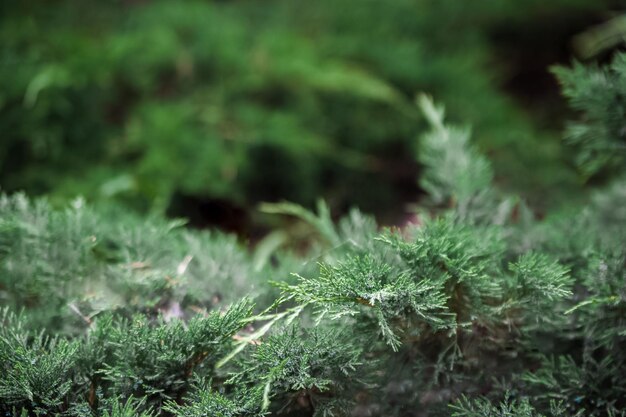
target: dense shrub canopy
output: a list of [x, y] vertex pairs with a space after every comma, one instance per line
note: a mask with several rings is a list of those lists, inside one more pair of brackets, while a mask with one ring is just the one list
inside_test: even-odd
[[[340, 212], [352, 205], [380, 215], [399, 215], [401, 204], [414, 200], [418, 167], [413, 161], [414, 135], [421, 127], [418, 113], [411, 103], [416, 91], [427, 91], [446, 104], [456, 121], [473, 121], [482, 148], [498, 157], [493, 160], [501, 182], [548, 205], [545, 194], [537, 198], [535, 188], [558, 184], [561, 191], [575, 185], [572, 173], [560, 160], [557, 133], [538, 130], [524, 113], [498, 89], [498, 83], [515, 82], [513, 49], [528, 41], [533, 66], [544, 67], [562, 59], [563, 38], [585, 28], [577, 21], [601, 13], [609, 2], [579, 0], [471, 2], [417, 0], [375, 1], [325, 0], [307, 3], [279, 0], [259, 1], [109, 2], [63, 0], [48, 8], [42, 1], [12, 2], [2, 6], [0, 40], [3, 44], [0, 71], [0, 129], [4, 134], [0, 150], [0, 176], [4, 190], [51, 194], [58, 199], [80, 194], [91, 200], [114, 198], [141, 210], [156, 209], [192, 217], [204, 202], [212, 213], [199, 220], [229, 225], [228, 220], [211, 217], [223, 207], [245, 207], [261, 201], [291, 200], [309, 207], [322, 194]], [[534, 40], [526, 34], [540, 27], [547, 22], [544, 35], [557, 42], [550, 51], [544, 39]], [[550, 101], [537, 107], [549, 110]], [[530, 31], [526, 22], [537, 22]], [[498, 53], [505, 56], [494, 65]]]
[[[623, 98], [626, 55], [618, 52], [606, 63], [553, 68], [574, 111], [564, 133], [572, 172], [559, 162], [557, 141], [524, 154], [517, 147], [541, 142], [553, 133], [535, 136], [520, 111], [490, 84], [491, 73], [481, 68], [487, 53], [487, 33], [501, 18], [571, 10], [590, 12], [597, 9], [581, 1], [528, 2], [518, 8], [506, 2], [460, 6], [451, 2], [401, 1], [390, 5], [367, 0], [360, 9], [343, 0], [299, 5], [271, 0], [272, 12], [253, 1], [175, 3], [156, 1], [141, 6], [63, 2], [47, 16], [36, 2], [5, 7], [0, 32], [7, 64], [1, 67], [0, 122], [8, 135], [0, 147], [5, 186], [51, 193], [47, 198], [7, 192], [0, 194], [0, 412], [7, 416], [118, 417], [396, 416], [513, 417], [565, 416], [626, 417], [626, 177]], [[240, 204], [261, 200], [266, 225], [290, 218], [290, 227], [278, 227], [253, 242], [224, 232], [187, 227], [185, 221], [163, 216], [178, 197], [206, 196]], [[375, 209], [403, 200], [389, 180], [384, 152], [394, 142], [416, 169], [410, 180], [425, 193], [401, 227], [391, 227], [355, 208], [337, 216], [323, 198], [311, 203], [326, 185], [334, 206], [355, 202]], [[499, 180], [502, 176], [519, 174], [537, 151], [536, 164], [547, 164], [535, 179]], [[578, 194], [561, 199], [575, 166], [586, 184]], [[410, 96], [423, 85], [451, 103], [448, 113], [428, 95]], [[442, 30], [457, 25], [467, 33], [452, 46]], [[447, 120], [476, 119], [477, 133]], [[536, 205], [535, 196], [554, 192], [552, 203]], [[537, 195], [525, 188], [536, 180], [547, 189]], [[515, 137], [534, 137], [505, 151]], [[14, 62], [28, 62], [22, 73], [10, 70]], [[368, 184], [362, 197], [352, 193], [357, 184]], [[78, 190], [87, 198], [64, 199]]]

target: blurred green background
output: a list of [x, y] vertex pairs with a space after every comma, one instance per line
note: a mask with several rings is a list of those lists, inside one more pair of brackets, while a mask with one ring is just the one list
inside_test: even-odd
[[572, 39], [585, 30], [614, 16], [616, 0], [393, 0], [284, 0], [162, 1], [25, 0], [0, 4], [0, 185], [4, 191], [24, 190], [31, 195], [48, 194], [53, 202], [63, 202], [78, 195], [97, 201], [114, 201], [141, 212], [159, 212], [187, 218], [196, 226], [215, 226], [251, 235], [264, 224], [255, 210], [259, 202], [287, 200], [311, 207], [319, 196], [326, 199], [334, 213], [341, 214], [353, 205], [374, 214], [384, 223], [397, 223], [405, 216], [407, 204], [419, 200], [416, 138], [426, 128], [413, 103], [416, 92], [427, 92], [446, 105], [450, 122], [473, 125], [475, 143], [492, 159], [500, 187], [526, 195], [538, 211], [550, 206], [564, 195], [575, 195], [582, 182], [567, 160], [560, 136], [567, 110], [549, 66], [569, 63], [574, 55]]

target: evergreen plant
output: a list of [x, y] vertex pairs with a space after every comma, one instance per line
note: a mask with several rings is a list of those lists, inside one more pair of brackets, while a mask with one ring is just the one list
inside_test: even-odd
[[[447, 124], [443, 108], [424, 95], [417, 102], [431, 129], [419, 139], [422, 187], [430, 193], [410, 225], [386, 230], [356, 209], [335, 224], [324, 202], [314, 214], [292, 203], [265, 205], [264, 211], [299, 217], [316, 233], [308, 247], [296, 254], [284, 247], [285, 234], [272, 234], [252, 251], [246, 250], [231, 235], [182, 229], [181, 224], [157, 217], [141, 218], [104, 207], [91, 207], [78, 200], [66, 209], [56, 209], [48, 202], [19, 194], [0, 197], [0, 412], [7, 416], [140, 417], [355, 416], [453, 416], [457, 417], [626, 416], [626, 181], [621, 149], [624, 115], [614, 104], [620, 100], [626, 55], [618, 55], [609, 68], [557, 70], [576, 109], [584, 114], [566, 133], [575, 143], [585, 175], [605, 170], [605, 185], [591, 192], [584, 206], [568, 205], [540, 219], [520, 197], [509, 195], [496, 187], [491, 163], [470, 140], [470, 130]], [[600, 84], [603, 94], [590, 94]]]

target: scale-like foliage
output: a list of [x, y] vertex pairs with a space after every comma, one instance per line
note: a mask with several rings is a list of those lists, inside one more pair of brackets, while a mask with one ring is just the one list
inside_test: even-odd
[[[254, 392], [263, 398], [262, 411], [271, 410], [275, 413], [284, 410], [291, 412], [295, 410], [316, 416], [345, 415], [353, 404], [354, 388], [363, 386], [360, 375], [363, 367], [361, 353], [362, 349], [354, 344], [338, 330], [317, 330], [301, 331], [294, 326], [277, 334], [271, 336], [256, 346], [248, 358], [242, 359], [239, 363], [240, 371], [233, 376], [229, 382], [245, 393]], [[245, 391], [246, 387], [252, 391]]]
[[231, 400], [216, 392], [206, 389], [196, 391], [186, 399], [183, 405], [173, 402], [168, 403], [164, 409], [177, 417], [252, 417], [260, 414], [250, 411], [244, 406], [240, 405], [235, 401]]
[[418, 157], [427, 170], [420, 179], [421, 186], [428, 191], [432, 199], [437, 203], [449, 203], [453, 198], [463, 211], [473, 198], [481, 198], [481, 194], [490, 192], [493, 176], [493, 172], [490, 162], [469, 143], [471, 130], [444, 125], [444, 108], [434, 104], [430, 98], [421, 94], [418, 98], [418, 103], [431, 127], [431, 131], [421, 137]]
[[[317, 214], [288, 202], [264, 206], [266, 211], [295, 216], [304, 221], [287, 231], [278, 231], [259, 243], [254, 254], [242, 250], [233, 238], [214, 233], [188, 231], [160, 218], [145, 219], [90, 207], [79, 201], [66, 210], [56, 210], [43, 200], [29, 200], [21, 195], [0, 198], [0, 303], [7, 307], [0, 318], [0, 411], [8, 415], [78, 417], [174, 417], [341, 416], [413, 416], [416, 409], [430, 416], [505, 417], [615, 417], [626, 412], [626, 316], [625, 189], [623, 178], [592, 194], [586, 207], [570, 207], [539, 220], [521, 204], [505, 198], [492, 183], [492, 168], [465, 135], [444, 123], [442, 110], [423, 97], [420, 101], [433, 130], [421, 143], [426, 184], [437, 207], [430, 213], [422, 211], [403, 229], [379, 231], [375, 221], [355, 210], [335, 224], [327, 206], [319, 202]], [[245, 300], [224, 309], [224, 303], [240, 297], [242, 288], [250, 284], [264, 297], [261, 313]], [[311, 236], [300, 252], [285, 256], [281, 249], [292, 235]], [[273, 280], [277, 289], [264, 291], [264, 278]], [[20, 307], [28, 311], [22, 316], [12, 313]], [[274, 303], [267, 300], [272, 291], [278, 296]], [[296, 278], [284, 277], [289, 268]]]
[[233, 335], [242, 328], [245, 319], [250, 315], [251, 307], [249, 303], [243, 302], [232, 307], [225, 313], [215, 312], [209, 313], [207, 317], [197, 316], [185, 323], [179, 320], [152, 325], [144, 316], [134, 316], [131, 321], [110, 322], [104, 348], [108, 352], [97, 374], [106, 392], [127, 398], [131, 395], [138, 397], [145, 397], [159, 405], [167, 399], [179, 399], [187, 391], [192, 376], [197, 375], [212, 377], [216, 363], [231, 347]]
[[[244, 301], [223, 312], [214, 311], [206, 316], [197, 316], [185, 323], [179, 320], [168, 323], [161, 321], [153, 323], [145, 316], [134, 316], [131, 320], [115, 319], [110, 315], [97, 319], [90, 335], [72, 340], [48, 337], [43, 333], [31, 333], [24, 328], [24, 319], [4, 310], [0, 322], [4, 325], [0, 329], [0, 411], [26, 410], [30, 413], [41, 414], [71, 412], [81, 414], [87, 406], [101, 409], [103, 417], [108, 412], [124, 416], [136, 408], [146, 412], [153, 406], [158, 411], [166, 400], [181, 398], [190, 387], [192, 379], [197, 376], [213, 377], [216, 361], [232, 348], [232, 338], [243, 326], [251, 311], [251, 303]], [[117, 399], [128, 399], [132, 397], [139, 398], [139, 402], [118, 407]]]
[[436, 328], [445, 328], [448, 324], [443, 315], [446, 299], [441, 290], [441, 283], [427, 279], [417, 282], [408, 274], [395, 271], [390, 267], [369, 257], [353, 257], [335, 266], [321, 265], [319, 276], [313, 279], [301, 278], [297, 285], [285, 287], [285, 292], [297, 302], [304, 305], [313, 304], [319, 317], [318, 321], [326, 315], [336, 318], [346, 315], [362, 314], [376, 321], [383, 338], [396, 350], [400, 343], [391, 323], [395, 318], [404, 316], [409, 312], [415, 314], [426, 323]]
[[543, 417], [547, 416], [554, 417], [564, 416], [566, 412], [562, 405], [558, 403], [551, 403], [549, 414], [544, 414], [536, 410], [530, 403], [528, 398], [514, 399], [507, 393], [505, 400], [498, 405], [494, 405], [489, 401], [485, 399], [481, 399], [471, 400], [465, 397], [462, 398], [456, 403], [451, 406], [452, 411], [452, 417]]
[[71, 417], [154, 417], [155, 413], [150, 410], [145, 410], [145, 399], [137, 399], [131, 396], [125, 400], [115, 397], [102, 399], [96, 410], [94, 410], [86, 403], [76, 405], [66, 414]]
[[143, 219], [116, 210], [94, 209], [78, 199], [72, 206], [62, 210], [53, 209], [46, 200], [30, 200], [23, 195], [0, 196], [0, 292], [5, 305], [29, 308], [29, 319], [35, 324], [70, 332], [79, 324], [88, 325], [92, 317], [103, 311], [122, 309], [131, 312], [146, 312], [174, 317], [192, 315], [201, 310], [227, 305], [247, 295], [258, 296], [268, 291], [260, 285], [273, 269], [270, 264], [256, 269], [251, 256], [237, 241], [236, 237], [215, 232], [186, 230], [181, 227], [184, 222], [153, 218]]
[[67, 405], [73, 386], [72, 381], [76, 372], [75, 366], [76, 362], [77, 343], [29, 332], [23, 327], [23, 319], [4, 309], [0, 314], [0, 391], [0, 412], [9, 413], [14, 410], [24, 410], [37, 415], [63, 411]]

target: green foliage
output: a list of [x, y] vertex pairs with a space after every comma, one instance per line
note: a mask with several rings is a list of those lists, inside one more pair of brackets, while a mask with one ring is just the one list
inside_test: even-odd
[[263, 397], [262, 409], [277, 412], [311, 412], [315, 416], [329, 416], [347, 413], [353, 404], [346, 391], [353, 390], [361, 384], [359, 373], [361, 366], [361, 349], [351, 344], [346, 337], [342, 337], [339, 330], [329, 331], [314, 330], [302, 332], [294, 326], [278, 334], [270, 336], [262, 343], [257, 345], [249, 357], [239, 361], [238, 366], [241, 370], [228, 381], [248, 396], [253, 392], [252, 399]]
[[180, 417], [202, 417], [206, 416], [225, 417], [238, 417], [260, 415], [249, 410], [235, 402], [215, 392], [208, 389], [198, 389], [190, 396], [186, 400], [185, 406], [171, 401], [164, 409], [170, 412], [175, 416]]
[[530, 253], [524, 255], [514, 263], [509, 266], [515, 277], [514, 281], [515, 287], [510, 289], [510, 292], [516, 295], [520, 302], [540, 307], [540, 303], [548, 303], [548, 306], [542, 307], [550, 307], [554, 301], [571, 296], [572, 294], [571, 288], [572, 282], [566, 269], [558, 263], [544, 255]]
[[573, 109], [580, 113], [581, 120], [569, 124], [566, 131], [566, 139], [576, 147], [577, 154], [576, 161], [586, 177], [608, 172], [622, 171], [626, 161], [626, 134], [623, 123], [626, 104], [623, 97], [626, 90], [626, 54], [617, 54], [609, 66], [600, 68], [596, 66], [587, 66], [577, 63], [571, 68], [555, 68], [554, 70], [563, 86], [564, 95], [568, 98]]
[[133, 397], [129, 397], [127, 400], [123, 401], [116, 399], [118, 398], [103, 399], [95, 412], [86, 404], [82, 404], [78, 405], [69, 411], [68, 415], [78, 417], [153, 417], [154, 413], [149, 410], [145, 410], [144, 404], [145, 400], [138, 400]]
[[[141, 411], [149, 415], [150, 408], [160, 411], [165, 401], [182, 398], [191, 386], [194, 377], [215, 377], [215, 363], [232, 348], [232, 338], [243, 326], [251, 311], [251, 303], [244, 301], [223, 312], [214, 311], [205, 316], [197, 316], [184, 323], [178, 320], [168, 323], [162, 321], [152, 322], [143, 316], [134, 316], [131, 321], [106, 315], [97, 319], [86, 336], [71, 340], [30, 332], [24, 328], [24, 319], [4, 310], [0, 338], [0, 368], [3, 372], [0, 382], [0, 411], [25, 410], [33, 415], [43, 415], [51, 413], [76, 413], [83, 416], [89, 406], [96, 408], [101, 416], [126, 415]], [[129, 399], [124, 405], [117, 403], [118, 399]], [[140, 398], [138, 402], [130, 402], [130, 398]]]
[[[157, 215], [142, 219], [110, 207], [92, 208], [79, 199], [65, 210], [20, 194], [0, 197], [0, 412], [21, 417], [50, 415], [66, 417], [195, 416], [255, 417], [260, 416], [408, 416], [416, 410], [430, 416], [615, 417], [626, 414], [626, 318], [625, 185], [618, 174], [607, 187], [591, 192], [585, 206], [570, 205], [543, 218], [536, 216], [516, 197], [509, 198], [493, 182], [493, 167], [464, 134], [444, 122], [442, 109], [423, 96], [419, 101], [433, 130], [420, 141], [425, 186], [430, 192], [431, 211], [421, 208], [413, 222], [397, 229], [379, 230], [376, 221], [355, 209], [335, 223], [328, 206], [320, 201], [316, 214], [292, 202], [264, 205], [264, 211], [298, 218], [292, 229], [273, 232], [252, 253], [242, 248], [233, 237], [213, 232], [185, 230], [179, 221], [167, 221]], [[308, 80], [318, 88], [331, 89], [336, 75]], [[383, 90], [365, 88], [352, 86], [366, 96], [386, 97]], [[308, 236], [304, 245], [294, 239], [294, 252], [284, 251], [292, 236]], [[256, 298], [258, 306], [242, 296], [248, 292]]]
[[504, 198], [493, 186], [494, 173], [491, 162], [470, 142], [470, 129], [447, 125], [444, 120], [444, 108], [434, 104], [427, 95], [419, 95], [417, 102], [432, 129], [421, 137], [417, 157], [425, 169], [420, 178], [420, 186], [429, 193], [431, 204], [455, 208], [454, 215], [464, 222], [475, 223], [491, 223], [502, 224], [506, 223], [515, 203], [515, 198]]
[[267, 265], [256, 269], [251, 256], [240, 246], [235, 237], [214, 232], [184, 230], [180, 221], [169, 221], [159, 218], [142, 219], [116, 210], [95, 210], [78, 200], [65, 210], [54, 210], [46, 200], [30, 201], [22, 195], [4, 196], [0, 196], [0, 293], [5, 304], [19, 307], [28, 306], [30, 319], [36, 324], [70, 331], [79, 323], [89, 323], [91, 317], [102, 311], [120, 309], [166, 314], [175, 317], [234, 302], [244, 295], [262, 296], [266, 290], [260, 285], [270, 270], [280, 273], [278, 269]]
[[243, 302], [230, 308], [226, 313], [214, 312], [205, 317], [194, 317], [186, 323], [177, 320], [171, 323], [159, 323], [151, 326], [145, 317], [133, 317], [132, 322], [123, 321], [114, 325], [104, 322], [111, 327], [98, 331], [106, 335], [104, 342], [105, 357], [88, 358], [88, 362], [102, 361], [102, 367], [97, 374], [97, 378], [102, 380], [107, 394], [119, 395], [125, 398], [131, 396], [155, 399], [159, 405], [163, 400], [180, 398], [188, 387], [190, 377], [197, 374], [212, 376], [217, 360], [229, 350], [232, 336], [241, 329], [243, 320], [250, 315], [251, 309], [248, 303]]
[[[477, 399], [472, 401], [465, 397], [450, 407], [453, 409], [452, 417], [510, 417], [514, 416], [519, 417], [543, 417], [547, 414], [540, 413], [534, 409], [527, 398], [519, 400], [512, 399], [507, 395], [505, 401], [496, 406], [486, 399]], [[546, 415], [557, 417], [565, 414], [565, 411], [560, 404], [552, 403], [550, 413]]]
[[23, 409], [34, 415], [46, 414], [54, 410], [62, 410], [71, 391], [77, 350], [77, 344], [60, 339], [47, 337], [43, 334], [31, 334], [24, 329], [21, 322], [21, 318], [11, 313], [7, 309], [3, 309], [0, 322], [0, 368], [2, 375], [0, 382], [0, 412], [8, 412]]
[[340, 245], [342, 241], [330, 216], [329, 208], [323, 200], [319, 200], [317, 204], [317, 214], [309, 211], [305, 208], [299, 205], [287, 202], [277, 203], [265, 203], [259, 208], [266, 213], [289, 215], [294, 216], [307, 223], [317, 232], [327, 245], [335, 246]]
[[[302, 307], [312, 306], [316, 322], [344, 320], [356, 333], [354, 337], [368, 344], [368, 351], [376, 357], [388, 355], [380, 344], [371, 342], [380, 338], [401, 355], [422, 358], [417, 364], [424, 375], [412, 376], [412, 383], [421, 389], [468, 384], [470, 375], [481, 375], [480, 363], [489, 359], [496, 368], [514, 366], [501, 350], [503, 346], [522, 342], [525, 332], [533, 332], [538, 322], [555, 322], [566, 307], [554, 308], [556, 304], [571, 296], [572, 281], [564, 267], [548, 256], [526, 253], [505, 269], [503, 263], [505, 244], [496, 228], [459, 224], [451, 217], [443, 217], [406, 230], [407, 236], [385, 233], [378, 238], [390, 248], [392, 254], [385, 257], [391, 261], [349, 254], [333, 265], [321, 264], [318, 277], [302, 278], [296, 285], [283, 285], [285, 301], [294, 301]], [[397, 375], [390, 375], [391, 383], [399, 383]]]
[[[39, 0], [22, 5], [12, 1], [2, 6], [0, 40], [3, 46], [0, 74], [0, 131], [4, 132], [0, 153], [0, 182], [7, 191], [49, 192], [61, 200], [83, 194], [90, 200], [114, 198], [141, 210], [165, 210], [182, 194], [204, 199], [224, 199], [235, 205], [286, 199], [310, 206], [322, 194], [332, 197], [334, 207], [356, 205], [369, 212], [392, 213], [414, 193], [415, 167], [410, 157], [417, 113], [407, 100], [418, 90], [428, 90], [447, 103], [453, 119], [474, 121], [483, 147], [498, 154], [496, 169], [519, 188], [572, 179], [559, 163], [554, 134], [539, 134], [518, 106], [493, 81], [505, 82], [510, 69], [494, 64], [493, 39], [504, 23], [515, 31], [505, 48], [519, 49], [517, 40], [535, 32], [525, 22], [548, 19], [551, 29], [570, 30], [566, 19], [605, 10], [609, 1], [555, 0], [547, 6], [541, 2], [481, 1], [466, 5], [451, 1], [401, 0], [389, 4], [368, 0], [355, 7], [351, 0], [323, 0], [304, 5], [284, 0], [272, 0], [261, 5], [254, 2], [152, 1], [147, 3], [62, 0], [53, 6]], [[536, 169], [517, 176], [529, 163]]]
[[426, 169], [420, 179], [422, 188], [426, 190], [436, 203], [444, 203], [452, 199], [456, 200], [461, 207], [467, 205], [472, 199], [489, 190], [493, 179], [493, 173], [490, 162], [469, 143], [470, 133], [468, 129], [455, 128], [444, 125], [444, 107], [437, 107], [427, 96], [421, 95], [417, 100], [432, 130], [421, 138], [418, 157]]
[[557, 359], [553, 358], [543, 358], [541, 369], [533, 373], [528, 373], [522, 376], [523, 380], [531, 385], [537, 403], [546, 402], [553, 399], [561, 400], [571, 412], [592, 416], [609, 415], [624, 415], [623, 393], [626, 388], [622, 377], [625, 364], [619, 353], [614, 356], [607, 356], [601, 359], [593, 359], [591, 352], [586, 352], [581, 365], [573, 358], [566, 356], [562, 356]]
[[297, 285], [285, 287], [288, 300], [292, 298], [298, 303], [305, 305], [313, 304], [317, 309], [318, 321], [328, 314], [333, 319], [346, 315], [353, 315], [368, 310], [372, 311], [367, 316], [376, 320], [383, 338], [396, 350], [400, 342], [390, 324], [391, 320], [409, 311], [417, 315], [420, 319], [434, 327], [446, 327], [447, 323], [440, 315], [444, 309], [446, 298], [441, 292], [441, 283], [424, 280], [416, 283], [409, 274], [394, 274], [391, 268], [369, 257], [362, 258], [354, 257], [336, 266], [321, 265], [319, 277], [312, 279], [301, 278]]

